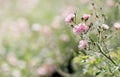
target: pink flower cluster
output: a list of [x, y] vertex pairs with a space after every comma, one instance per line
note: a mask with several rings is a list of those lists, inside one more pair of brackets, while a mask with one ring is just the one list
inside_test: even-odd
[[[83, 23], [85, 21], [86, 22], [92, 16], [88, 14], [83, 14], [83, 16], [82, 16], [82, 20], [85, 20], [83, 22], [78, 24], [78, 25], [76, 25], [76, 21], [74, 21], [74, 18], [75, 18], [75, 14], [70, 14], [65, 18], [65, 21], [68, 24], [72, 22], [75, 24], [71, 25], [73, 29], [73, 33], [80, 35], [82, 33], [88, 30], [88, 26], [85, 23]], [[86, 48], [88, 43], [86, 40], [82, 40], [79, 43], [78, 47], [79, 49], [83, 49]], [[73, 21], [74, 21], [74, 22]], [[74, 26], [75, 25], [75, 26]]]
[[81, 34], [81, 33], [86, 31], [88, 28], [85, 23], [81, 23], [79, 24], [75, 26], [74, 25], [73, 32], [76, 34]]

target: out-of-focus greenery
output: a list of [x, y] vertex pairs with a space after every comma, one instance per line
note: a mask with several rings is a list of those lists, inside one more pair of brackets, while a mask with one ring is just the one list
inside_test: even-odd
[[[45, 77], [49, 77], [50, 73], [54, 71], [56, 71], [61, 74], [70, 77], [94, 77], [96, 72], [95, 69], [99, 72], [95, 67], [94, 71], [91, 67], [95, 65], [85, 64], [77, 64], [72, 61], [74, 56], [77, 56], [78, 50], [77, 46], [79, 41], [75, 35], [71, 31], [70, 27], [65, 24], [64, 19], [67, 14], [75, 12], [77, 13], [77, 18], [78, 20], [82, 19], [80, 18], [84, 13], [88, 13], [88, 14], [92, 13], [91, 8], [91, 3], [95, 3], [97, 7], [102, 7], [104, 11], [103, 11], [107, 18], [106, 24], [107, 24], [112, 27], [114, 22], [120, 22], [120, 5], [117, 9], [115, 6], [120, 4], [115, 2], [117, 2], [117, 0], [68, 0], [0, 0], [0, 77], [42, 77], [41, 75], [47, 74], [49, 75]], [[120, 34], [119, 36], [120, 31], [118, 31], [111, 40], [111, 47], [115, 49], [112, 51], [114, 51], [120, 54], [120, 40], [119, 42]], [[81, 56], [78, 56], [77, 58], [79, 62]], [[102, 73], [97, 77], [103, 77]], [[112, 6], [112, 2], [109, 4], [110, 1], [113, 1], [113, 5]], [[111, 76], [106, 76], [109, 77], [113, 77]], [[44, 70], [40, 69], [45, 69], [45, 72]], [[87, 58], [86, 55], [85, 58]]]

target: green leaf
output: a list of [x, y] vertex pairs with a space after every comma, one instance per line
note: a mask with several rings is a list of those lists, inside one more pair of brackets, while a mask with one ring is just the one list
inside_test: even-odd
[[80, 56], [75, 57], [73, 60], [74, 63], [83, 62], [83, 60], [89, 59], [88, 58], [88, 56], [78, 55]]

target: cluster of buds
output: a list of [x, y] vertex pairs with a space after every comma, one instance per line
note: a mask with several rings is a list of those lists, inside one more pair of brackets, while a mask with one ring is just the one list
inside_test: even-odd
[[[88, 26], [84, 23], [89, 19], [91, 15], [87, 14], [83, 14], [82, 18], [81, 19], [83, 22], [82, 22], [78, 24], [77, 25], [75, 20], [76, 18], [76, 14], [72, 14], [74, 13], [70, 14], [65, 18], [65, 22], [68, 24], [72, 23], [72, 22], [76, 25], [72, 25], [73, 33], [77, 35], [80, 35], [88, 30]], [[80, 50], [83, 49], [85, 49], [86, 48], [88, 44], [87, 40], [80, 40], [78, 47]], [[85, 21], [85, 22], [84, 22], [84, 21]]]

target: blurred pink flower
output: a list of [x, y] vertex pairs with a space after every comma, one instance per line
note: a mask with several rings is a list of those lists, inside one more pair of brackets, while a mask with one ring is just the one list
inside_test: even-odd
[[79, 49], [83, 49], [87, 47], [88, 43], [86, 40], [81, 40], [79, 43], [78, 47]]
[[62, 34], [60, 37], [61, 41], [66, 42], [70, 41], [69, 40], [69, 36], [66, 34]]
[[67, 24], [71, 23], [71, 21], [75, 18], [75, 14], [72, 13], [68, 15], [65, 19], [65, 21]]
[[114, 23], [114, 27], [119, 30], [120, 30], [120, 23], [119, 22], [115, 22], [117, 23]]
[[47, 26], [44, 26], [42, 29], [43, 34], [46, 36], [52, 35], [51, 34], [52, 32], [51, 27]]
[[54, 65], [50, 64], [44, 64], [44, 65], [38, 68], [37, 70], [37, 74], [41, 76], [45, 76], [49, 77], [54, 71], [55, 73], [56, 67]]
[[10, 64], [15, 66], [16, 65], [18, 64], [18, 61], [14, 53], [9, 53], [7, 56], [7, 60]]
[[[24, 35], [29, 36], [30, 32], [29, 28], [29, 24], [27, 20], [28, 19], [22, 18], [17, 19], [19, 20], [13, 21], [9, 21], [9, 23], [6, 23], [8, 28], [9, 29], [5, 32], [12, 33], [10, 34], [16, 37], [21, 37], [19, 36]], [[8, 27], [8, 25], [9, 25], [9, 26]]]
[[106, 2], [107, 6], [111, 7], [114, 6], [114, 1], [112, 0], [106, 0]]
[[16, 21], [12, 21], [11, 23], [10, 30], [15, 33], [19, 35], [20, 33], [24, 32], [25, 33], [29, 33], [29, 24], [26, 18], [20, 18]]
[[81, 3], [86, 4], [91, 0], [80, 0]]
[[102, 28], [105, 29], [109, 29], [109, 26], [105, 24], [102, 24]]
[[83, 14], [83, 19], [86, 20], [90, 18], [92, 16], [88, 14]]
[[56, 29], [60, 29], [61, 25], [60, 27], [60, 23], [62, 19], [62, 17], [60, 16], [55, 16], [51, 24], [52, 26], [52, 28]]
[[44, 67], [40, 67], [37, 69], [37, 73], [40, 75], [46, 75], [47, 73], [46, 69]]
[[80, 34], [88, 29], [88, 28], [85, 23], [81, 23], [79, 24], [75, 26], [74, 25], [73, 32], [76, 34]]
[[0, 71], [4, 72], [2, 73], [6, 73], [10, 72], [10, 67], [8, 63], [2, 63], [0, 69]]

